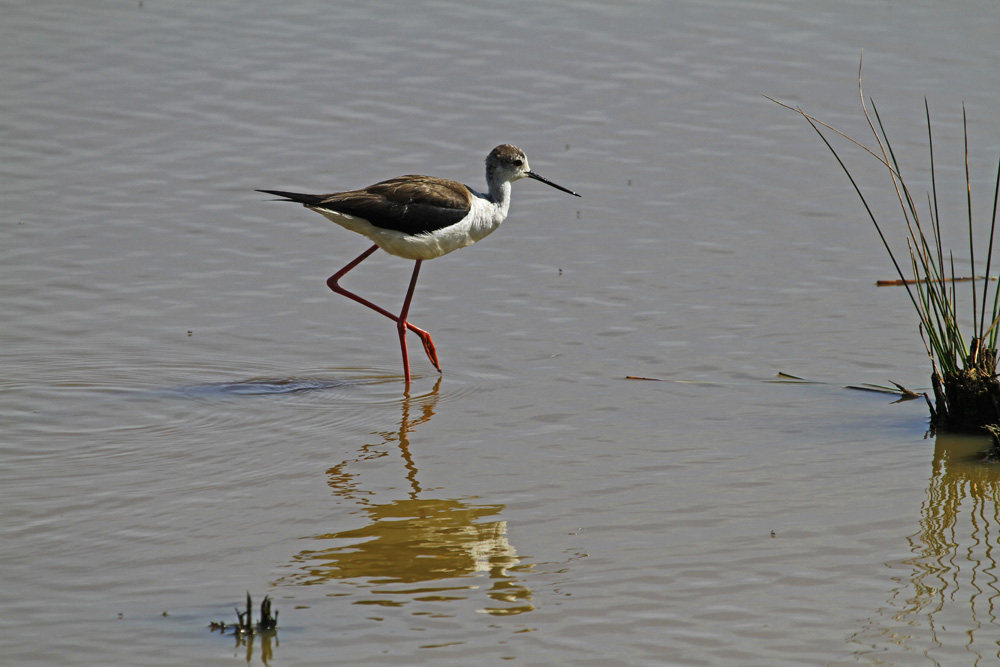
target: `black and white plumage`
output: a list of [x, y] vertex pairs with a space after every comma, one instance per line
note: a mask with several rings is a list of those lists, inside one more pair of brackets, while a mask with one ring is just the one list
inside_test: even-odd
[[[525, 178], [535, 179], [574, 196], [581, 196], [531, 171], [525, 154], [514, 145], [504, 144], [493, 149], [486, 159], [487, 193], [481, 193], [455, 181], [429, 176], [409, 175], [387, 180], [358, 190], [321, 195], [269, 190], [258, 190], [305, 206], [344, 227], [368, 237], [376, 244], [328, 280], [331, 289], [371, 308], [397, 322], [403, 355], [405, 380], [409, 385], [410, 377], [404, 332], [408, 329], [418, 334], [432, 363], [440, 371], [435, 349], [429, 334], [405, 321], [422, 260], [438, 257], [481, 240], [497, 229], [507, 216], [510, 204], [512, 182]], [[339, 286], [338, 279], [379, 248], [391, 254], [416, 261], [401, 315], [396, 316]]]

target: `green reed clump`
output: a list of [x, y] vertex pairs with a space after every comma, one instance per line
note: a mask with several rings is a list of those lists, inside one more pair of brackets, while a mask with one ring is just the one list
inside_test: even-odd
[[[989, 275], [992, 263], [1000, 188], [1000, 165], [997, 174], [989, 238], [985, 255], [986, 279], [980, 294], [975, 276], [976, 254], [968, 154], [968, 130], [964, 104], [963, 112], [968, 240], [972, 280], [956, 277], [953, 252], [944, 253], [941, 234], [941, 213], [938, 203], [935, 161], [929, 107], [925, 98], [931, 189], [927, 194], [927, 216], [925, 220], [905, 180], [874, 101], [870, 99], [871, 115], [865, 102], [859, 69], [859, 94], [864, 115], [878, 145], [876, 151], [797, 108], [773, 101], [802, 115], [817, 133], [838, 162], [860, 198], [918, 315], [921, 337], [932, 362], [932, 379], [937, 407], [931, 406], [932, 418], [938, 426], [965, 429], [1000, 423], [1000, 384], [997, 380], [997, 339], [1000, 332], [1000, 291], [995, 286], [991, 299]], [[890, 246], [883, 228], [854, 177], [820, 127], [840, 135], [866, 151], [885, 167], [901, 209], [907, 232], [910, 277], [904, 276], [904, 270]], [[971, 288], [972, 330], [968, 345], [959, 322], [957, 284], [966, 281]]]

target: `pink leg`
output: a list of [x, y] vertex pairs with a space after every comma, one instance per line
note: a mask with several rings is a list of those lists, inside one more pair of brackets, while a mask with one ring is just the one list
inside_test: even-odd
[[396, 322], [399, 332], [404, 365], [405, 382], [409, 385], [410, 377], [407, 350], [405, 340], [405, 335], [407, 328], [419, 336], [429, 359], [436, 369], [440, 372], [440, 367], [436, 352], [436, 348], [429, 333], [408, 322], [406, 319], [422, 260], [417, 260], [414, 269], [401, 314], [397, 316], [365, 299], [347, 290], [339, 285], [339, 279], [345, 275], [378, 249], [378, 245], [374, 245], [328, 279], [327, 283], [331, 290], [364, 305]]
[[422, 260], [417, 259], [415, 264], [411, 279], [397, 323], [397, 327], [399, 336], [404, 366], [405, 383], [409, 385], [410, 381], [410, 377], [407, 348], [405, 337], [407, 330], [407, 317], [414, 290]]

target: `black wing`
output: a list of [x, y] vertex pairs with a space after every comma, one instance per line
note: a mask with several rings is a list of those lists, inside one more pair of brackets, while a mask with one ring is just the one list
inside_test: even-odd
[[410, 175], [384, 181], [361, 190], [323, 195], [316, 195], [279, 191], [259, 190], [316, 209], [324, 209], [365, 219], [375, 226], [414, 235], [432, 232], [455, 224], [464, 219], [470, 210], [473, 194], [467, 186], [453, 181], [431, 177]]

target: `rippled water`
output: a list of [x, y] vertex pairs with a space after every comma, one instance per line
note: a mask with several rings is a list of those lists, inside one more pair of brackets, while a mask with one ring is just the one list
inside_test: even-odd
[[[862, 137], [856, 70], [864, 48], [865, 84], [917, 174], [924, 164], [923, 99], [928, 98], [957, 220], [962, 218], [961, 102], [969, 113], [975, 207], [985, 211], [1000, 143], [994, 121], [1000, 98], [992, 4], [986, 2], [368, 3], [350, 8], [306, 0], [281, 2], [6, 2], [0, 27], [0, 194], [5, 205], [0, 235], [0, 425], [0, 609], [0, 662], [12, 664], [429, 664], [628, 665], [987, 664], [998, 655], [998, 471], [979, 462], [983, 439], [927, 436], [927, 405], [844, 387], [894, 380], [914, 389], [925, 386], [929, 368], [904, 293], [873, 286], [892, 269], [848, 184], [805, 122], [760, 96], [775, 96]], [[482, 158], [502, 141], [523, 147], [536, 171], [584, 195], [578, 200], [535, 183], [517, 183], [509, 221], [487, 241], [424, 266], [410, 318], [434, 333], [445, 372], [440, 377], [414, 349], [414, 385], [405, 393], [392, 323], [330, 292], [323, 281], [368, 244], [310, 212], [269, 202], [255, 187], [325, 192], [356, 187], [404, 173], [432, 173], [482, 187]], [[345, 278], [345, 285], [393, 309], [401, 299], [410, 264], [378, 253]], [[279, 610], [279, 632], [246, 642], [208, 630], [210, 621], [233, 622], [247, 591]], [[773, 381], [783, 371], [817, 382]], [[859, 173], [879, 176], [859, 155]]]

